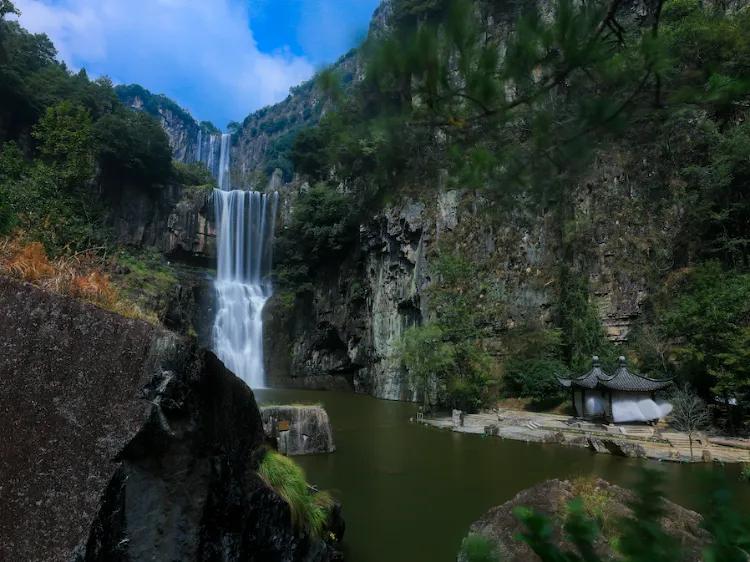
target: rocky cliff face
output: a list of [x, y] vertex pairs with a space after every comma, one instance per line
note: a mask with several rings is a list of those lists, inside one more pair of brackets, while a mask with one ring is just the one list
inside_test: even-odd
[[163, 95], [153, 94], [138, 84], [116, 86], [115, 91], [122, 103], [138, 111], [144, 111], [157, 118], [168, 137], [174, 159], [184, 163], [190, 163], [200, 160], [198, 146], [202, 137], [208, 138], [211, 133], [215, 134], [219, 131], [209, 123], [199, 123], [191, 115], [172, 100]]
[[[416, 391], [404, 373], [396, 353], [403, 330], [431, 316], [429, 293], [433, 261], [439, 245], [491, 270], [505, 307], [495, 324], [495, 334], [485, 342], [487, 348], [500, 357], [507, 352], [502, 336], [509, 329], [525, 326], [551, 326], [560, 291], [559, 265], [566, 263], [574, 274], [587, 280], [591, 299], [608, 337], [615, 342], [625, 342], [634, 322], [639, 318], [654, 281], [675, 266], [675, 248], [679, 245], [681, 209], [678, 196], [669, 204], [654, 206], [649, 203], [649, 191], [658, 182], [669, 182], [669, 171], [662, 166], [657, 146], [627, 141], [600, 154], [575, 184], [567, 186], [572, 210], [566, 220], [525, 203], [504, 204], [463, 189], [448, 189], [439, 181], [410, 190], [418, 195], [402, 198], [361, 224], [358, 244], [343, 263], [328, 271], [315, 271], [312, 291], [295, 299], [276, 297], [266, 307], [266, 361], [269, 374], [277, 384], [308, 387], [346, 386], [382, 398], [416, 400]], [[501, 40], [511, 31], [522, 4], [481, 2], [476, 3], [488, 30]], [[622, 3], [623, 19], [633, 25], [647, 25], [654, 8], [649, 1], [635, 0]], [[386, 28], [392, 4], [384, 2], [376, 13], [371, 33]], [[538, 0], [543, 13], [550, 12], [551, 2]]]
[[404, 330], [431, 315], [428, 293], [432, 266], [438, 245], [490, 268], [507, 304], [497, 322], [496, 336], [485, 344], [499, 356], [505, 353], [503, 334], [508, 329], [523, 325], [550, 326], [559, 294], [559, 266], [562, 260], [562, 238], [575, 249], [571, 269], [589, 282], [591, 298], [609, 338], [616, 342], [626, 341], [631, 327], [641, 314], [654, 279], [675, 266], [674, 251], [679, 242], [681, 208], [679, 202], [653, 209], [647, 195], [651, 179], [661, 174], [655, 156], [625, 147], [602, 154], [573, 190], [574, 218], [564, 233], [556, 215], [527, 213], [523, 208], [506, 209], [473, 192], [436, 187], [423, 190], [419, 200], [404, 198], [360, 226], [359, 242], [348, 260], [329, 272], [317, 272], [312, 293], [297, 298], [293, 306], [279, 296], [270, 301], [266, 310], [266, 364], [272, 380], [281, 385], [312, 387], [347, 386], [386, 399], [416, 400], [416, 392], [402, 370], [396, 348]]
[[154, 189], [136, 185], [126, 185], [108, 189], [104, 196], [109, 212], [108, 220], [118, 241], [125, 245], [154, 247], [170, 257], [184, 261], [211, 265], [216, 255], [211, 189], [191, 188], [173, 184]]
[[333, 546], [293, 529], [288, 505], [260, 480], [255, 471], [265, 438], [260, 417], [252, 392], [211, 354], [197, 349], [194, 343], [140, 321], [128, 320], [80, 302], [0, 277], [0, 338], [4, 343], [0, 362], [0, 423], [9, 430], [0, 444], [0, 489], [4, 504], [0, 517], [0, 558], [10, 560], [175, 560], [330, 560]]

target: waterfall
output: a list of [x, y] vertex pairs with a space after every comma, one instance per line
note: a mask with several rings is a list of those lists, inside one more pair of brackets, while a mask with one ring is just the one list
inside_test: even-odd
[[221, 148], [219, 172], [219, 189], [214, 190], [214, 203], [216, 215], [217, 253], [218, 260], [216, 281], [217, 311], [213, 328], [213, 343], [215, 352], [228, 368], [253, 388], [264, 388], [262, 310], [272, 291], [269, 275], [272, 257], [272, 246], [279, 193], [265, 194], [255, 191], [232, 190], [229, 172], [230, 135], [224, 134], [221, 139]]
[[230, 190], [230, 158], [231, 138], [231, 134], [225, 133], [221, 135], [220, 157], [219, 161], [218, 180], [218, 186], [220, 190]]
[[199, 128], [197, 137], [196, 148], [195, 161], [199, 163], [202, 162], [202, 128]]
[[216, 135], [211, 134], [209, 137], [209, 145], [207, 157], [206, 161], [206, 165], [210, 173], [215, 177], [218, 177], [214, 168], [215, 154], [215, 143]]

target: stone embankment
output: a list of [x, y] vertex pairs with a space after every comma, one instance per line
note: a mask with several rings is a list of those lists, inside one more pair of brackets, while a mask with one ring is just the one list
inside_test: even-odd
[[600, 453], [677, 462], [699, 462], [750, 463], [750, 450], [746, 441], [736, 440], [729, 441], [709, 438], [702, 434], [693, 438], [693, 452], [691, 456], [689, 435], [665, 428], [642, 425], [623, 425], [594, 423], [567, 416], [500, 409], [489, 413], [465, 414], [455, 412], [452, 416], [419, 418], [420, 422], [430, 426], [465, 433], [481, 434], [528, 442], [552, 443], [587, 448]]

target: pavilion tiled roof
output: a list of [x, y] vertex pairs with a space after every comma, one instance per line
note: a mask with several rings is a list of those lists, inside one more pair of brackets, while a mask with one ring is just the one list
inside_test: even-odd
[[596, 355], [593, 359], [593, 367], [589, 372], [579, 377], [570, 379], [557, 378], [561, 385], [568, 388], [572, 386], [586, 389], [605, 388], [612, 390], [635, 392], [651, 392], [662, 389], [672, 384], [672, 379], [655, 379], [629, 371], [624, 357], [620, 357], [620, 365], [612, 375], [608, 375], [600, 368], [599, 359]]

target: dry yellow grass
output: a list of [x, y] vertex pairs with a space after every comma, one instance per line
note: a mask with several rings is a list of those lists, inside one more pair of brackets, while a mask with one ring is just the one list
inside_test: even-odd
[[155, 315], [144, 312], [140, 307], [124, 298], [112, 282], [108, 271], [109, 263], [92, 251], [86, 251], [67, 256], [50, 259], [47, 255], [42, 244], [36, 241], [26, 242], [22, 233], [17, 232], [11, 237], [0, 239], [0, 272], [31, 283], [49, 291], [81, 299], [126, 317], [158, 323], [158, 319]]

